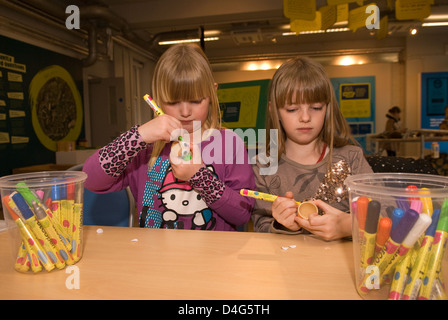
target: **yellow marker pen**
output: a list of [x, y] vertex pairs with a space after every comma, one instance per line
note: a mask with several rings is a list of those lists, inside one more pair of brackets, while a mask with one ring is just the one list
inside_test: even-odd
[[32, 233], [37, 240], [37, 244], [39, 244], [42, 251], [39, 255], [39, 258], [42, 264], [47, 271], [53, 270], [55, 266], [53, 260], [53, 259], [57, 261], [55, 254], [54, 249], [49, 242], [44, 232], [43, 232], [34, 215], [27, 204], [22, 196], [18, 192], [13, 192], [9, 197], [8, 205], [15, 213], [19, 215], [20, 213], [25, 220], [26, 224], [30, 229]]
[[[421, 213], [427, 214], [430, 216], [432, 216], [433, 212], [433, 208], [432, 199], [429, 197], [421, 197], [420, 200], [422, 204], [422, 208]], [[419, 194], [430, 194], [429, 189], [425, 188], [422, 188], [419, 192]]]
[[14, 267], [15, 269], [16, 270], [20, 272], [24, 272], [28, 271], [30, 267], [29, 264], [29, 260], [27, 251], [23, 242], [22, 240], [22, 242], [20, 245], [16, 260]]
[[45, 213], [45, 211], [38, 204], [34, 202], [33, 207], [40, 224], [44, 229], [49, 238], [50, 241], [55, 248], [57, 257], [60, 262], [65, 262], [68, 266], [74, 263], [73, 259], [70, 253], [70, 249], [67, 248], [61, 240], [51, 221]]
[[82, 185], [78, 184], [75, 187], [74, 213], [73, 216], [73, 227], [72, 248], [71, 252], [75, 262], [79, 261], [81, 257], [82, 253], [82, 233], [81, 229], [83, 221], [83, 216], [82, 211], [83, 207], [82, 198], [83, 194], [83, 190], [79, 190], [82, 188]]
[[[182, 151], [182, 158], [186, 161], [192, 160], [192, 156], [190, 150], [187, 143], [185, 142], [184, 141], [183, 137], [179, 136], [178, 139], [181, 143], [180, 144]], [[145, 94], [143, 98], [148, 104], [156, 114], [158, 116], [165, 114], [162, 110], [152, 98], [147, 94]]]
[[36, 273], [42, 271], [42, 266], [40, 263], [40, 261], [48, 262], [49, 258], [43, 251], [39, 243], [34, 236], [27, 226], [12, 208], [8, 205], [9, 199], [9, 195], [2, 198], [4, 206], [18, 226], [22, 240], [22, 242], [25, 246], [25, 248], [29, 255], [31, 270]]

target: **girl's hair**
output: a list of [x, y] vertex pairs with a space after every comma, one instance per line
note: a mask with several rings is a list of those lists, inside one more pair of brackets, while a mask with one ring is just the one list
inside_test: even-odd
[[393, 106], [392, 108], [387, 111], [390, 113], [401, 113], [401, 109], [397, 106]]
[[[164, 105], [168, 103], [184, 101], [196, 101], [207, 97], [211, 98], [207, 117], [205, 123], [201, 124], [202, 128], [207, 129], [221, 129], [221, 120], [219, 104], [214, 80], [209, 62], [205, 54], [199, 46], [192, 44], [179, 44], [171, 47], [161, 56], [155, 68], [152, 86], [152, 92], [154, 100], [158, 103], [162, 110]], [[149, 164], [151, 169], [166, 143], [162, 141], [155, 141]]]
[[[332, 85], [323, 66], [316, 62], [306, 57], [297, 57], [289, 60], [279, 67], [270, 83], [269, 94], [269, 110], [266, 123], [268, 139], [267, 140], [270, 144], [270, 129], [278, 129], [278, 160], [285, 149], [286, 135], [279, 118], [278, 110], [288, 104], [303, 104], [324, 103], [327, 105], [325, 118], [322, 130], [319, 135], [319, 139], [324, 142], [329, 146], [329, 155], [331, 160], [334, 147], [341, 147], [347, 145], [358, 145], [351, 135], [350, 127], [340, 111]], [[271, 150], [269, 146], [265, 150]]]

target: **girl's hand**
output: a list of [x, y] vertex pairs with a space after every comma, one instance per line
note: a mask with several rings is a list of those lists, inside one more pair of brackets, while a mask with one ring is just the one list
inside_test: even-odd
[[295, 220], [296, 215], [297, 217], [297, 212], [298, 204], [294, 201], [292, 192], [286, 192], [285, 197], [279, 197], [273, 202], [272, 209], [272, 214], [275, 220], [287, 228], [292, 231], [296, 231], [301, 228], [299, 224]]
[[352, 232], [351, 225], [352, 224], [351, 215], [337, 209], [320, 200], [315, 200], [314, 202], [319, 208], [323, 210], [325, 214], [321, 216], [314, 214], [310, 215], [307, 220], [298, 216], [294, 219], [299, 225], [314, 234], [328, 241], [333, 240], [340, 239], [344, 237], [351, 236]]
[[190, 145], [190, 152], [192, 156], [192, 160], [185, 160], [181, 157], [179, 157], [179, 152], [180, 146], [176, 143], [176, 147], [172, 147], [171, 152], [169, 158], [174, 176], [178, 179], [184, 181], [188, 181], [200, 168], [204, 166], [201, 155], [201, 151], [199, 147], [194, 144]]
[[165, 114], [158, 116], [142, 125], [138, 127], [139, 133], [143, 139], [147, 143], [153, 143], [156, 141], [161, 140], [167, 142], [171, 141], [174, 133], [179, 131], [182, 127], [181, 122], [177, 119], [169, 115]]

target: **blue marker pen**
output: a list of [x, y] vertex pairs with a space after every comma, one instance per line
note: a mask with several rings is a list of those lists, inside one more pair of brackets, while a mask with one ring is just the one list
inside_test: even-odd
[[391, 231], [395, 230], [394, 229], [398, 224], [401, 219], [404, 215], [405, 211], [403, 209], [399, 208], [395, 208], [393, 211], [392, 216], [392, 229]]

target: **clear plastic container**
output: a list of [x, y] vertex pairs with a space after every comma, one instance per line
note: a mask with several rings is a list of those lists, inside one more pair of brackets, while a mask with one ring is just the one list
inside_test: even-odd
[[76, 171], [49, 171], [5, 176], [0, 178], [0, 189], [3, 211], [11, 240], [12, 257], [11, 264], [18, 272], [38, 273], [44, 270], [49, 271], [63, 269], [68, 265], [74, 264], [81, 259], [83, 247], [82, 221], [84, 182], [87, 176], [84, 172]]
[[395, 173], [376, 173], [374, 174], [362, 174], [348, 177], [344, 183], [348, 186], [353, 222], [352, 227], [356, 285], [359, 295], [365, 299], [411, 300], [416, 299], [447, 299], [446, 282], [448, 278], [447, 256], [445, 252], [448, 236], [448, 177], [434, 175]]

